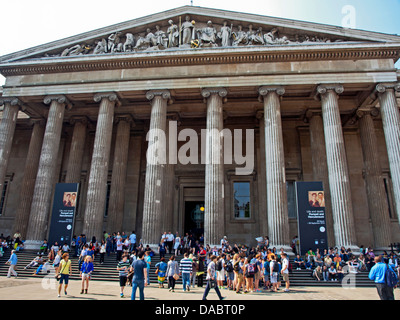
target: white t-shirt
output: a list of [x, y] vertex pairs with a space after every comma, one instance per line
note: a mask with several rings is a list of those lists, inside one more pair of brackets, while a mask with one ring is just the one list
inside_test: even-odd
[[167, 241], [168, 241], [172, 242], [174, 239], [174, 235], [172, 234], [167, 234]]
[[289, 269], [289, 260], [286, 258], [282, 260], [282, 267], [283, 273], [288, 274], [289, 272], [288, 267]]

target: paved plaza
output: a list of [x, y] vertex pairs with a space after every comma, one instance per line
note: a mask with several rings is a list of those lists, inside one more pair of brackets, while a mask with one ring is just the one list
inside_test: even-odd
[[[119, 282], [91, 281], [88, 294], [80, 294], [81, 285], [80, 281], [74, 280], [70, 281], [67, 295], [62, 294], [60, 298], [57, 297], [56, 282], [52, 279], [12, 278], [0, 277], [0, 300], [67, 300], [71, 301], [76, 300], [119, 300], [130, 301], [131, 287], [126, 287], [124, 291], [126, 298], [120, 298], [119, 293]], [[260, 293], [236, 294], [235, 292], [222, 289], [222, 295], [226, 297], [226, 301], [233, 300], [380, 300], [375, 287], [367, 288], [345, 289], [341, 287], [302, 287], [298, 286], [292, 288], [290, 292], [286, 293], [282, 289], [277, 293], [266, 291]], [[183, 292], [181, 285], [176, 286], [175, 292], [169, 292], [167, 288], [159, 289], [157, 284], [152, 284], [145, 288], [145, 300], [175, 300], [179, 301], [186, 300], [201, 300], [205, 288], [195, 288], [188, 292]], [[211, 290], [207, 298], [209, 300], [219, 300], [214, 290]], [[395, 299], [400, 301], [400, 289], [395, 289]]]

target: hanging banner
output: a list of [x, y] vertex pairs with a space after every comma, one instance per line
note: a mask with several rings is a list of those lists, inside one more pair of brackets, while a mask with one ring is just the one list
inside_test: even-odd
[[79, 183], [58, 183], [56, 185], [53, 203], [52, 215], [48, 242], [50, 246], [57, 242], [61, 246], [66, 243], [71, 246], [73, 228], [74, 224], [74, 220], [78, 198]]
[[296, 190], [297, 213], [298, 219], [298, 228], [300, 247], [300, 254], [303, 255], [311, 249], [314, 253], [318, 247], [322, 255], [324, 249], [328, 249], [326, 227], [325, 204], [325, 197], [322, 182], [295, 182]]

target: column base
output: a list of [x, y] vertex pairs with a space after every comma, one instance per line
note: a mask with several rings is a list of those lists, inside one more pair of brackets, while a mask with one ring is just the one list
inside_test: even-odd
[[295, 255], [291, 246], [287, 245], [280, 245], [270, 244], [268, 248], [271, 249], [275, 247], [276, 249], [276, 253], [279, 253], [281, 249], [282, 247], [284, 251], [288, 256], [293, 256]]
[[378, 248], [373, 248], [373, 251], [375, 255], [379, 255], [383, 254], [384, 251], [386, 251], [389, 255], [392, 249], [389, 247], [376, 247]]
[[44, 241], [36, 240], [26, 240], [24, 243], [24, 249], [31, 250], [39, 250], [43, 242]]

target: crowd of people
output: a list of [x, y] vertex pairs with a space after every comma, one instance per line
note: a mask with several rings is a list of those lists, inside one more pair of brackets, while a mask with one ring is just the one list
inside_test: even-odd
[[[68, 243], [59, 244], [56, 242], [50, 245], [45, 238], [36, 256], [24, 269], [34, 269], [34, 274], [47, 274], [54, 268], [56, 278], [59, 282], [58, 297], [64, 282], [64, 293], [67, 294], [68, 280], [71, 273], [71, 264], [70, 255], [78, 256], [78, 267], [81, 280], [81, 294], [88, 294], [89, 282], [94, 271], [94, 262], [97, 257], [100, 264], [104, 263], [104, 256], [115, 255], [116, 269], [119, 274], [120, 296], [124, 298], [124, 290], [127, 285], [133, 286], [131, 298], [135, 298], [138, 288], [140, 299], [144, 298], [144, 286], [150, 284], [150, 270], [152, 257], [159, 253], [159, 262], [155, 265], [158, 288], [164, 288], [166, 284], [169, 292], [175, 292], [177, 279], [182, 278], [182, 290], [186, 292], [195, 287], [205, 287], [203, 298], [205, 300], [210, 290], [214, 288], [220, 300], [224, 298], [221, 293], [221, 289], [232, 290], [239, 294], [243, 293], [268, 291], [275, 292], [280, 291], [281, 282], [285, 283], [284, 293], [290, 291], [289, 275], [294, 270], [307, 269], [316, 281], [341, 281], [346, 273], [371, 272], [377, 263], [373, 248], [361, 248], [357, 254], [343, 247], [326, 249], [322, 252], [310, 250], [303, 256], [297, 253], [297, 247], [293, 244], [292, 249], [295, 256], [293, 262], [289, 262], [288, 253], [282, 249], [270, 248], [268, 237], [257, 238], [257, 245], [251, 248], [244, 245], [230, 244], [226, 235], [222, 238], [219, 245], [211, 247], [203, 242], [203, 236], [198, 238], [188, 233], [181, 237], [178, 233], [164, 232], [161, 236], [157, 253], [148, 245], [144, 246], [141, 239], [138, 242], [134, 230], [129, 236], [125, 232], [103, 233], [103, 238], [98, 240], [94, 237], [88, 240], [84, 234], [72, 237], [71, 248]], [[22, 250], [21, 237], [17, 232], [13, 238], [1, 238], [1, 254], [10, 247], [12, 251], [10, 258], [7, 262], [10, 266], [8, 276], [18, 276], [14, 269], [17, 262], [16, 252]], [[390, 253], [385, 252], [380, 256], [381, 260], [399, 275], [399, 252], [393, 248]], [[170, 255], [167, 262], [166, 253]]]

